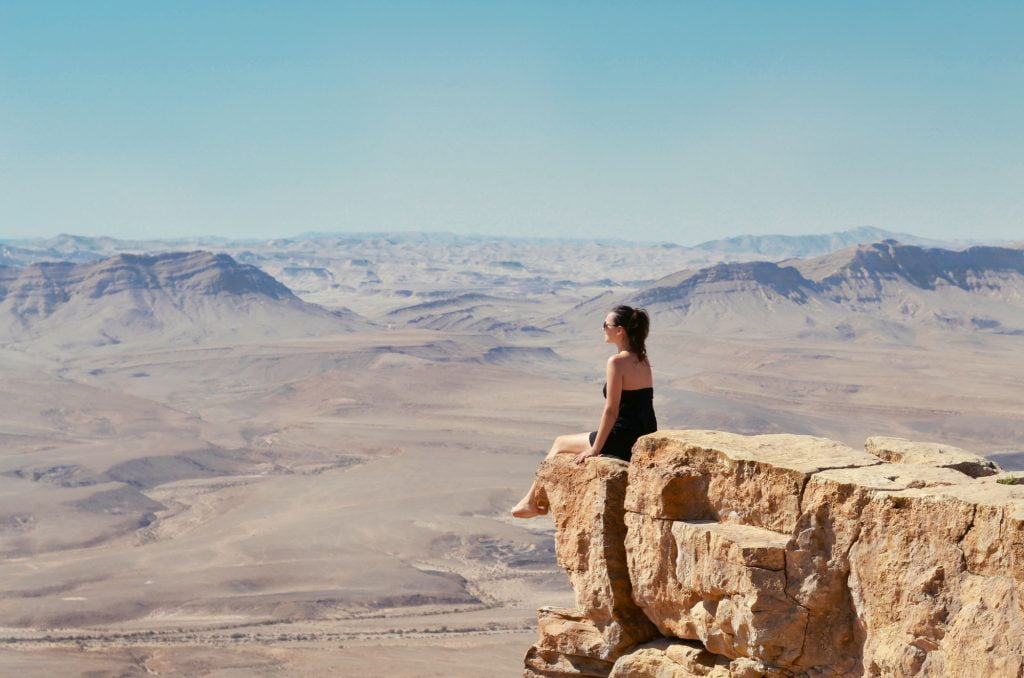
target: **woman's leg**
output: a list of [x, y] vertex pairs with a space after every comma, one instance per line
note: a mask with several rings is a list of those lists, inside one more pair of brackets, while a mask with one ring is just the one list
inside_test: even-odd
[[[556, 437], [544, 460], [549, 460], [559, 454], [578, 454], [590, 448], [589, 433], [579, 433]], [[536, 501], [536, 496], [539, 482], [535, 479], [527, 493], [511, 511], [513, 516], [519, 518], [528, 518], [546, 514], [548, 510], [548, 506], [539, 506]]]

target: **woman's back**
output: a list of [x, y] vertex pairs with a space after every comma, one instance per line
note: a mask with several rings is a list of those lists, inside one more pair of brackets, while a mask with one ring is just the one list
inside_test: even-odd
[[621, 376], [621, 390], [629, 391], [653, 387], [653, 379], [651, 367], [647, 360], [640, 361], [634, 353], [623, 351], [613, 358], [617, 365], [617, 371]]

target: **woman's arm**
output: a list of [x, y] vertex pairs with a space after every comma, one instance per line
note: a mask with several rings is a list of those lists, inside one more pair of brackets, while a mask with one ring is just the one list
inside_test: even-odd
[[622, 388], [622, 375], [617, 355], [608, 359], [606, 370], [606, 395], [605, 404], [593, 446], [579, 455], [575, 459], [576, 463], [581, 464], [588, 458], [600, 454], [618, 415]]

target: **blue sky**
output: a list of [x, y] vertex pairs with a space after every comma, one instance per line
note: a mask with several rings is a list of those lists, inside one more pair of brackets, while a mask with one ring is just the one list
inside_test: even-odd
[[1024, 2], [511, 2], [108, 2], [0, 1], [0, 239], [66, 233], [127, 237], [275, 237], [310, 231], [444, 231], [482, 234], [667, 240], [686, 244], [742, 233], [816, 233], [869, 225], [935, 237], [1024, 238]]

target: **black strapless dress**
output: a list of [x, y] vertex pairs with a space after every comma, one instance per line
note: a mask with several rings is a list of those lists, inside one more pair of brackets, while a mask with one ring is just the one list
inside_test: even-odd
[[[610, 433], [600, 452], [601, 456], [612, 456], [630, 461], [633, 445], [640, 436], [655, 432], [658, 428], [653, 406], [653, 387], [621, 391], [619, 413]], [[588, 437], [592, 447], [596, 440], [597, 432], [593, 430]], [[602, 390], [604, 396], [608, 397], [606, 384]]]

